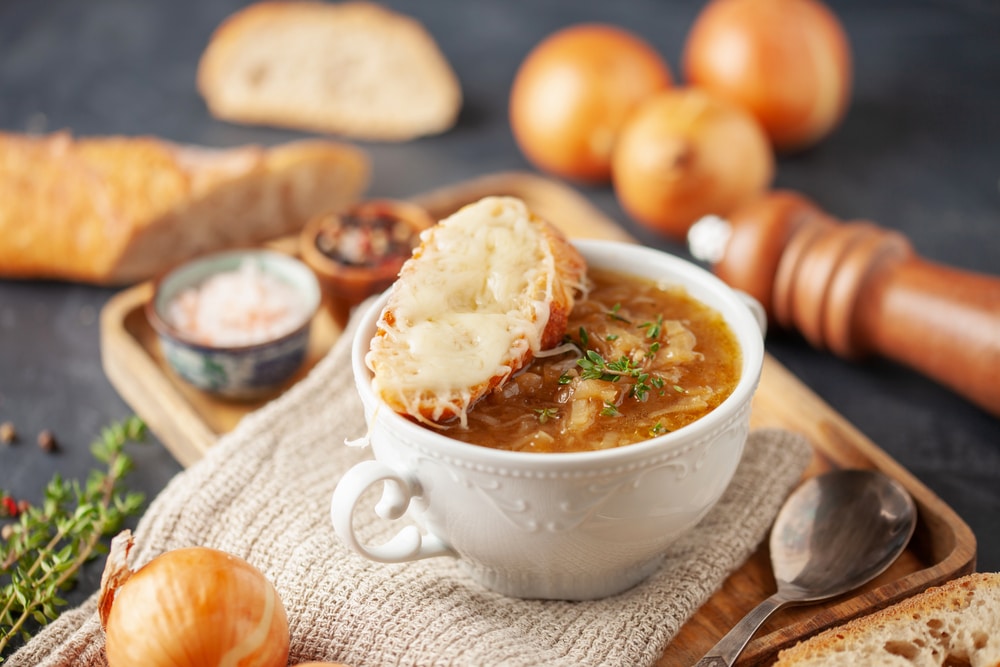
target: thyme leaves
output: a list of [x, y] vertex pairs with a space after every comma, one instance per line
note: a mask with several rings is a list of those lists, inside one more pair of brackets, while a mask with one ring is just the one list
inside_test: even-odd
[[81, 565], [106, 549], [101, 539], [119, 530], [125, 518], [138, 513], [144, 501], [143, 494], [126, 492], [122, 480], [132, 468], [132, 460], [124, 451], [125, 444], [145, 440], [146, 426], [139, 418], [134, 416], [103, 429], [91, 448], [94, 458], [103, 465], [93, 470], [84, 483], [74, 480], [68, 481], [56, 474], [44, 489], [42, 502], [19, 511], [15, 523], [4, 523], [0, 545], [0, 663], [11, 641], [18, 638], [26, 642], [31, 636], [30, 625], [43, 626], [58, 616], [58, 608], [68, 603], [60, 597], [61, 592], [74, 584]]

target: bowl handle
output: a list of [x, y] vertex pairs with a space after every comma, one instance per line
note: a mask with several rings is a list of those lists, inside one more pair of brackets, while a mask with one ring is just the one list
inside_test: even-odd
[[760, 328], [762, 336], [766, 335], [768, 323], [767, 314], [762, 304], [755, 298], [748, 293], [740, 290], [734, 290], [738, 298], [750, 309]]
[[375, 513], [383, 519], [392, 520], [402, 518], [419, 486], [416, 481], [402, 476], [387, 466], [375, 460], [368, 460], [355, 465], [341, 479], [334, 492], [331, 502], [331, 518], [336, 533], [341, 540], [356, 552], [373, 561], [388, 563], [397, 563], [438, 556], [458, 556], [445, 541], [432, 533], [422, 534], [414, 525], [406, 526], [384, 544], [376, 546], [363, 545], [354, 531], [353, 516], [361, 497], [368, 488], [380, 481], [384, 483], [382, 499], [375, 505]]

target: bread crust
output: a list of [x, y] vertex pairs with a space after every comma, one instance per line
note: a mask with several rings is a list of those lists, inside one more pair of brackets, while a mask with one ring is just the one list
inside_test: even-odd
[[358, 198], [367, 186], [370, 173], [369, 157], [362, 150], [345, 144], [315, 140], [290, 143], [269, 148], [257, 146], [217, 149], [179, 145], [154, 137], [107, 136], [75, 139], [68, 131], [42, 136], [0, 133], [0, 253], [0, 278], [52, 279], [118, 286], [146, 279], [198, 254], [233, 247], [254, 245], [298, 230], [314, 215], [344, 207]]
[[378, 141], [404, 141], [418, 136], [441, 133], [454, 125], [463, 100], [458, 78], [431, 35], [419, 21], [370, 2], [330, 3], [300, 0], [289, 2], [257, 2], [229, 16], [213, 34], [198, 65], [197, 86], [213, 116], [233, 122], [277, 126]]
[[[537, 352], [556, 346], [563, 340], [569, 315], [583, 282], [586, 268], [583, 258], [557, 227], [529, 212], [521, 201], [511, 197], [488, 197], [462, 210], [459, 214], [476, 207], [487, 218], [492, 207], [518, 207], [533, 230], [529, 247], [516, 248], [516, 252], [524, 256], [538, 255], [551, 258], [551, 262], [524, 285], [522, 304], [530, 304], [535, 295], [544, 295], [544, 307], [536, 308], [525, 305], [517, 316], [530, 323], [532, 333], [515, 338], [497, 372], [481, 381], [467, 385], [449, 387], [446, 391], [426, 386], [402, 386], [394, 366], [409, 344], [406, 329], [413, 322], [403, 322], [398, 312], [403, 305], [411, 301], [425, 275], [442, 270], [432, 264], [435, 260], [429, 248], [451, 242], [443, 237], [466, 233], [460, 226], [448, 227], [447, 220], [425, 232], [420, 245], [403, 267], [383, 310], [366, 360], [375, 377], [376, 392], [393, 410], [428, 424], [438, 424], [458, 417], [463, 420], [469, 407], [489, 392], [500, 386], [532, 360]], [[485, 284], [491, 278], [483, 274], [476, 278]], [[411, 359], [417, 363], [432, 364], [431, 360]], [[455, 355], [467, 354], [471, 350], [454, 350]], [[525, 342], [534, 335], [536, 343]]]
[[872, 614], [854, 619], [841, 626], [829, 629], [780, 652], [774, 667], [798, 667], [842, 665], [852, 667], [867, 665], [874, 667], [893, 665], [939, 666], [965, 664], [974, 667], [1000, 667], [1000, 573], [973, 573], [932, 588]]

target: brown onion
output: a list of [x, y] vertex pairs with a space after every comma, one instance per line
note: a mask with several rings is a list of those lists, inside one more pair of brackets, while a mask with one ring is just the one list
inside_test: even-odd
[[698, 16], [688, 36], [682, 61], [687, 82], [743, 105], [757, 117], [778, 150], [789, 151], [808, 147], [826, 136], [841, 120], [848, 106], [851, 90], [851, 55], [849, 41], [839, 20], [820, 0], [711, 0]]
[[606, 182], [609, 177], [612, 150], [620, 125], [636, 105], [654, 93], [670, 86], [673, 79], [667, 65], [658, 52], [638, 36], [618, 27], [602, 24], [583, 24], [565, 28], [545, 38], [527, 56], [516, 73], [509, 102], [510, 123], [515, 140], [527, 159], [541, 170], [567, 178], [593, 182]]
[[774, 154], [765, 134], [755, 119], [742, 109], [700, 90], [690, 88], [671, 90], [658, 94], [640, 106], [622, 129], [614, 154], [613, 167], [614, 190], [621, 206], [640, 224], [681, 240], [691, 225], [706, 214], [725, 215], [739, 204], [753, 197], [770, 185], [774, 172]]
[[229, 664], [245, 667], [284, 667], [288, 661], [289, 635], [287, 618], [281, 600], [273, 586], [260, 571], [242, 559], [219, 550], [201, 547], [184, 548], [165, 552], [134, 572], [127, 567], [127, 556], [132, 544], [131, 532], [125, 531], [114, 539], [102, 579], [99, 609], [106, 640], [106, 656], [110, 667], [121, 667], [129, 665], [188, 667]]

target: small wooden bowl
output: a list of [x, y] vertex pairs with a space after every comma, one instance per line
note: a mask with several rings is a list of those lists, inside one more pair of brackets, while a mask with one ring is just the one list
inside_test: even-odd
[[376, 199], [359, 203], [343, 211], [325, 214], [309, 221], [300, 235], [299, 246], [301, 258], [317, 274], [323, 294], [323, 302], [339, 326], [345, 325], [353, 308], [370, 296], [383, 292], [394, 282], [403, 264], [419, 241], [419, 234], [433, 224], [434, 220], [422, 207], [409, 202], [386, 199]]

